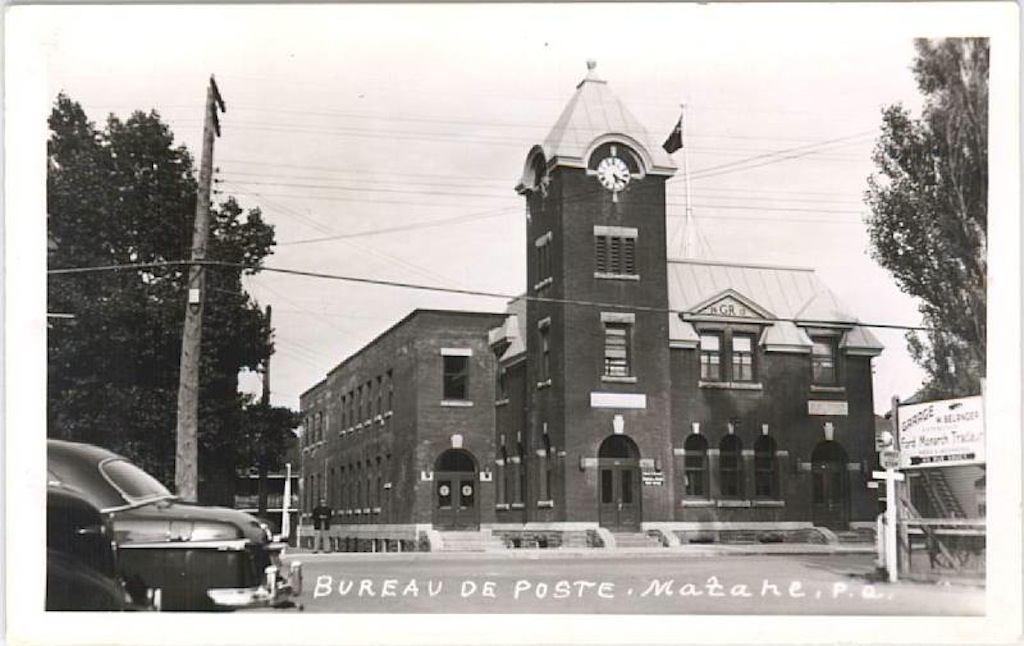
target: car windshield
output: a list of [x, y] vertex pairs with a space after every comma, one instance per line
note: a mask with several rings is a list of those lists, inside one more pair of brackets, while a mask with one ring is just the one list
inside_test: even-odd
[[99, 466], [104, 475], [121, 493], [128, 500], [132, 501], [165, 497], [171, 497], [171, 493], [160, 482], [138, 467], [122, 458], [104, 462]]

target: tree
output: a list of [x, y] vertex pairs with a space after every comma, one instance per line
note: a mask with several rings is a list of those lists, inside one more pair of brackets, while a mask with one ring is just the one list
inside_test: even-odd
[[866, 219], [874, 258], [892, 273], [901, 289], [919, 300], [926, 334], [907, 334], [912, 357], [928, 372], [923, 394], [931, 398], [964, 396], [978, 393], [985, 374], [988, 162], [987, 149], [989, 44], [987, 39], [916, 40], [917, 55], [912, 70], [924, 100], [922, 116], [916, 120], [900, 104], [884, 108], [881, 134], [872, 156], [878, 172], [868, 179], [867, 201], [872, 212]]
[[[110, 267], [103, 271], [51, 275], [48, 280], [48, 309], [75, 317], [52, 320], [48, 333], [48, 435], [99, 444], [126, 455], [166, 483], [173, 483], [176, 407], [187, 267], [172, 263], [189, 258], [196, 192], [192, 158], [155, 112], [136, 112], [123, 122], [111, 114], [104, 129], [98, 130], [78, 104], [63, 94], [58, 96], [49, 120], [47, 193], [48, 233], [53, 243], [48, 258], [49, 269]], [[238, 370], [259, 368], [273, 352], [268, 322], [242, 286], [242, 276], [256, 269], [208, 268], [200, 376], [200, 479], [207, 487], [203, 500], [230, 502], [226, 489], [248, 456], [241, 438], [245, 399], [238, 392]], [[211, 211], [211, 242], [207, 258], [257, 267], [271, 251], [275, 234], [256, 208], [245, 212], [230, 196]], [[139, 268], [136, 263], [165, 263], [169, 265]]]

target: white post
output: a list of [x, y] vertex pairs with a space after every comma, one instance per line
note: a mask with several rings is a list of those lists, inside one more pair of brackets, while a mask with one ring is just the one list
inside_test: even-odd
[[885, 530], [884, 513], [878, 515], [876, 522], [876, 567], [880, 568], [884, 567], [886, 558], [885, 547]]
[[884, 480], [886, 484], [886, 501], [884, 542], [885, 564], [888, 574], [888, 582], [896, 582], [898, 578], [897, 549], [898, 545], [897, 540], [898, 516], [897, 509], [896, 482], [904, 480], [904, 475], [892, 468], [887, 468], [884, 472], [874, 471], [871, 476], [876, 479]]
[[291, 464], [286, 462], [286, 476], [283, 493], [281, 530], [281, 533], [287, 542], [290, 533], [290, 511], [289, 511], [291, 491]]

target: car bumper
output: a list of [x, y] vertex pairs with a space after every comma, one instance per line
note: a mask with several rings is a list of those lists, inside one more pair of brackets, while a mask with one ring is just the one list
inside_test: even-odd
[[207, 594], [217, 606], [234, 609], [242, 609], [276, 607], [287, 607], [295, 605], [293, 600], [302, 593], [302, 564], [294, 560], [289, 565], [287, 576], [282, 577], [277, 566], [271, 565], [265, 569], [265, 582], [259, 586], [247, 588], [219, 588], [207, 590]]

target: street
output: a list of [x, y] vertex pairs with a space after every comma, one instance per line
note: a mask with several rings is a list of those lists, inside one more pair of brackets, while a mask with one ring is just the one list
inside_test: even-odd
[[984, 615], [985, 591], [981, 586], [873, 582], [869, 577], [875, 568], [870, 554], [764, 555], [709, 556], [696, 554], [633, 553], [610, 555], [540, 553], [514, 554], [300, 554], [290, 557], [303, 561], [305, 584], [302, 601], [307, 612], [342, 613], [540, 613], [881, 615]]

